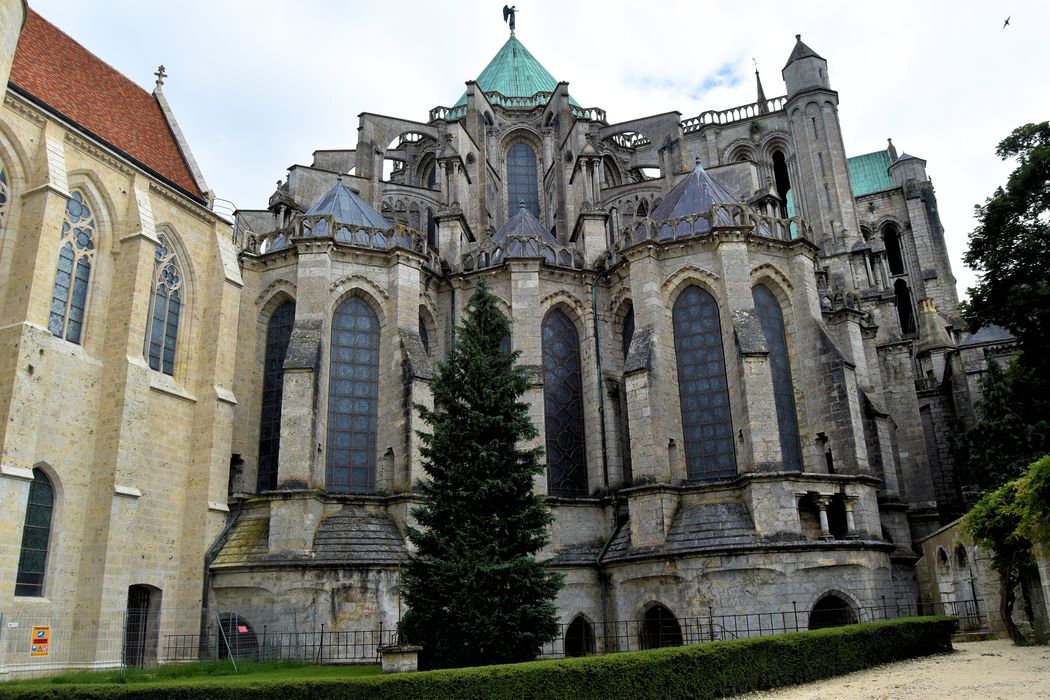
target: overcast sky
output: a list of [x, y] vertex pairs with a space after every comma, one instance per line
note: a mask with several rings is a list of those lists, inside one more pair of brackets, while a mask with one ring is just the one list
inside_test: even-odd
[[[963, 2], [765, 2], [518, 0], [517, 36], [557, 80], [566, 80], [580, 105], [606, 108], [610, 123], [677, 109], [685, 117], [755, 101], [752, 58], [758, 62], [767, 97], [785, 93], [781, 72], [796, 35], [827, 60], [831, 86], [839, 92], [841, 125], [849, 156], [883, 149], [889, 136], [900, 151], [927, 159], [962, 296], [975, 276], [960, 263], [973, 222], [973, 208], [1002, 184], [1013, 165], [997, 160], [994, 146], [1019, 124], [1050, 119], [1050, 1]], [[357, 114], [366, 111], [425, 121], [432, 106], [451, 106], [508, 37], [501, 15], [502, 1], [391, 2], [344, 0], [29, 0], [34, 9], [147, 90], [159, 63], [169, 72], [163, 89], [211, 189], [240, 208], [264, 208], [276, 182], [291, 164], [310, 164], [313, 150], [356, 146]]]

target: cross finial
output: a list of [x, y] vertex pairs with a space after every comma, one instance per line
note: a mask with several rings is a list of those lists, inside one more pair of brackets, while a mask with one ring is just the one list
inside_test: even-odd
[[157, 78], [156, 82], [156, 86], [160, 87], [164, 84], [164, 80], [167, 75], [165, 71], [165, 67], [163, 65], [159, 65], [158, 69], [154, 74]]
[[758, 72], [758, 68], [756, 59], [753, 56], [752, 60], [755, 70], [756, 74]]

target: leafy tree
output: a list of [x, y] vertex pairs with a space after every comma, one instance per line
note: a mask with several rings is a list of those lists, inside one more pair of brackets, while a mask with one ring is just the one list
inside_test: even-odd
[[543, 471], [540, 448], [527, 449], [520, 446], [537, 435], [522, 397], [530, 384], [522, 369], [515, 365], [517, 354], [501, 350], [501, 342], [509, 333], [509, 323], [496, 307], [485, 281], [480, 281], [468, 303], [468, 311], [449, 358], [440, 364], [431, 385], [435, 408], [416, 406], [433, 431], [420, 434], [427, 479], [417, 486], [423, 504], [412, 511], [421, 527], [409, 529], [408, 536], [417, 549], [403, 576], [403, 594], [409, 608], [401, 626], [408, 640], [423, 646], [422, 663], [432, 668], [522, 661], [532, 659], [557, 632], [557, 613], [552, 601], [560, 587], [561, 578], [533, 556], [548, 542], [547, 529], [553, 518], [542, 499], [533, 492], [534, 477]]
[[[998, 572], [1000, 592], [1000, 615], [1012, 639], [1019, 644], [1027, 641], [1011, 617], [1016, 603], [1016, 592], [1026, 572], [1033, 568], [1035, 548], [1050, 546], [1050, 456], [1046, 456], [1030, 466], [1024, 475], [985, 495], [964, 518], [963, 527], [974, 539], [976, 543], [992, 553], [992, 567]], [[1030, 619], [1034, 619], [1031, 601], [1024, 586], [1020, 586]]]
[[963, 487], [967, 503], [971, 505], [983, 494], [1021, 475], [1032, 462], [1050, 451], [1050, 428], [1045, 421], [1030, 423], [1021, 414], [1018, 407], [1015, 370], [1005, 371], [993, 361], [981, 380], [981, 396], [976, 405], [977, 422], [966, 434], [967, 452], [963, 467]]
[[969, 289], [969, 299], [961, 309], [973, 330], [988, 323], [1003, 326], [1018, 338], [1022, 351], [1019, 360], [1032, 387], [1019, 387], [1019, 398], [1028, 397], [1033, 403], [1020, 409], [1029, 415], [1048, 415], [1050, 406], [1050, 354], [1044, 351], [1045, 338], [1050, 337], [1050, 122], [1022, 125], [999, 144], [996, 153], [1001, 159], [1017, 158], [1018, 166], [1010, 175], [1005, 188], [1001, 187], [976, 210], [978, 226], [969, 236], [969, 248], [964, 257], [965, 263], [979, 274], [977, 285]]

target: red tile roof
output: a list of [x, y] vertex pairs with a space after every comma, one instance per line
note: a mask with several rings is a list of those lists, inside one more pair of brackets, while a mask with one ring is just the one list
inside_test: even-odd
[[16, 49], [10, 76], [12, 84], [104, 142], [202, 202], [205, 198], [190, 171], [160, 106], [154, 96], [93, 54], [35, 12], [30, 10]]

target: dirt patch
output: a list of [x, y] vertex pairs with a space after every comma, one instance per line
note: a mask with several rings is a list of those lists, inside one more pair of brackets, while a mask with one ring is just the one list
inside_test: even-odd
[[738, 696], [758, 700], [882, 700], [937, 698], [993, 700], [1050, 699], [1050, 646], [1017, 647], [1008, 641], [992, 640], [954, 644], [954, 653], [895, 663], [831, 679], [777, 690]]

